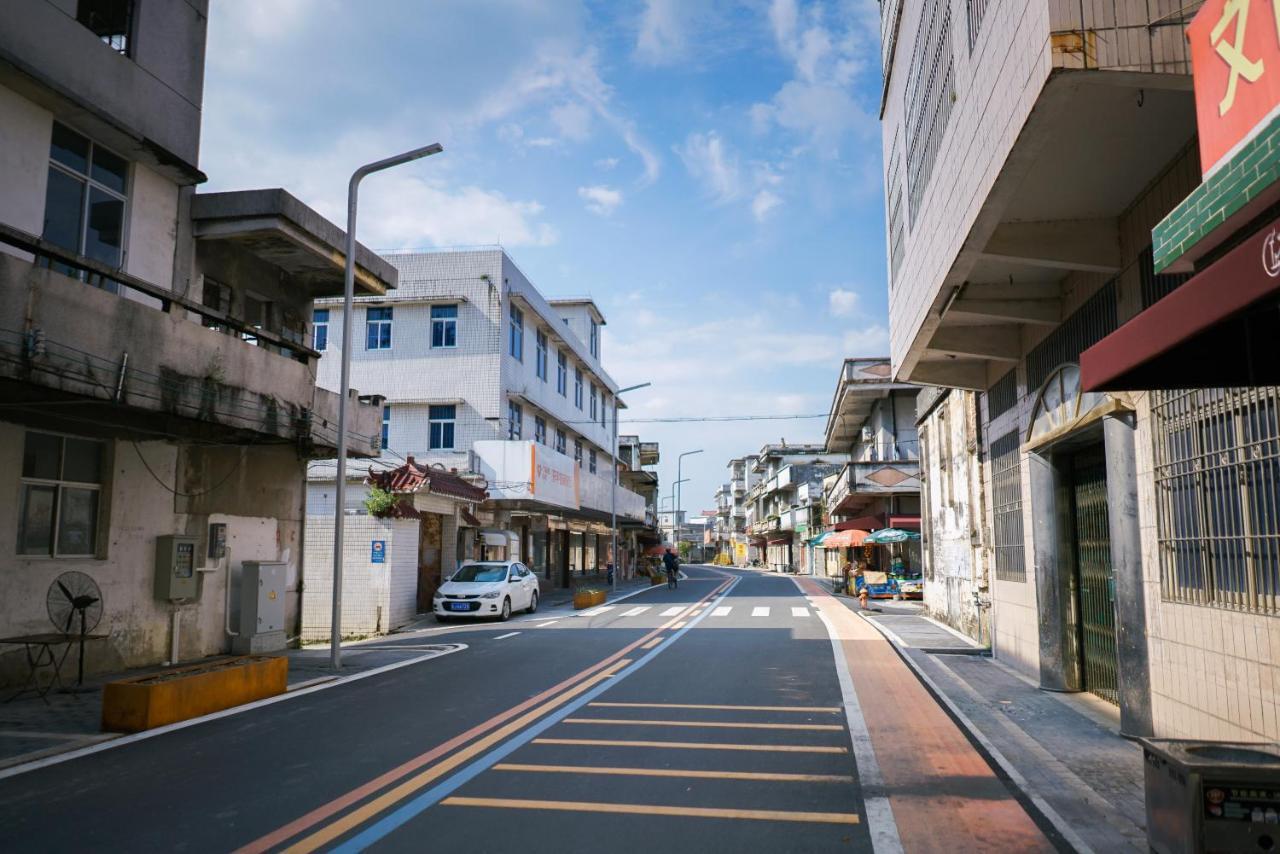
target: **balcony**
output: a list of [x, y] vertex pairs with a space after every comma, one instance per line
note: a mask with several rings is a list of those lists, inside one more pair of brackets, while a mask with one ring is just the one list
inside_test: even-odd
[[920, 492], [919, 463], [915, 459], [889, 462], [857, 462], [847, 464], [826, 496], [826, 505], [831, 515], [851, 515], [860, 511], [878, 497], [915, 494]]
[[[479, 471], [488, 481], [489, 497], [502, 508], [574, 516], [607, 522], [611, 509], [612, 481], [603, 476], [591, 474], [577, 465], [572, 458], [533, 441], [486, 440], [475, 442], [473, 447], [479, 461]], [[644, 497], [619, 486], [616, 495], [616, 512], [620, 521], [645, 523], [648, 517]]]
[[[335, 453], [338, 395], [315, 388], [315, 352], [301, 343], [253, 326], [166, 289], [53, 246], [40, 239], [0, 224], [0, 242], [27, 255], [0, 254], [0, 398], [25, 405], [10, 411], [16, 419], [35, 416], [44, 423], [93, 424], [108, 435], [151, 436], [232, 443], [295, 443], [310, 457]], [[376, 455], [380, 432], [381, 404], [349, 407], [349, 452], [356, 456]]]

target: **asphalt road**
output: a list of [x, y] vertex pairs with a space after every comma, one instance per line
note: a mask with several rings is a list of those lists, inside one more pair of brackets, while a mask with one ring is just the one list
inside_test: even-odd
[[[167, 850], [200, 851], [424, 850], [653, 852], [871, 850], [875, 827], [869, 827], [851, 733], [866, 732], [863, 721], [846, 719], [850, 679], [843, 690], [831, 639], [811, 600], [789, 578], [692, 566], [677, 591], [657, 588], [586, 616], [462, 626], [430, 634], [429, 640], [467, 643], [464, 651], [0, 780], [0, 851]], [[423, 644], [422, 636], [389, 639], [387, 645]]]

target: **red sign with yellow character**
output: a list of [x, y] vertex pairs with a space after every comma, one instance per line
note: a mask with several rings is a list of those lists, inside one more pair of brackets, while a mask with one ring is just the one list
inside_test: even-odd
[[1202, 172], [1208, 174], [1280, 106], [1280, 0], [1207, 0], [1186, 30], [1192, 58]]

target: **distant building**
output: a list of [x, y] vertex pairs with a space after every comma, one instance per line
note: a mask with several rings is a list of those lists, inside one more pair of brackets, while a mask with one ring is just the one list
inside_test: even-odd
[[753, 543], [762, 555], [761, 564], [774, 571], [812, 573], [813, 566], [807, 542], [820, 527], [822, 512], [822, 482], [828, 476], [838, 471], [846, 457], [838, 453], [829, 454], [823, 444], [789, 444], [785, 443], [765, 444], [749, 464], [751, 472], [758, 480], [746, 493], [747, 508], [744, 521]]

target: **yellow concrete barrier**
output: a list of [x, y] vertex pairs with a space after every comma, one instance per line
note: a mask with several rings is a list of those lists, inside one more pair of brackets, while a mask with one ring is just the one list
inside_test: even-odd
[[287, 686], [288, 660], [282, 656], [244, 656], [176, 668], [109, 683], [104, 686], [102, 713], [102, 730], [110, 732], [137, 732], [197, 717], [284, 693]]

